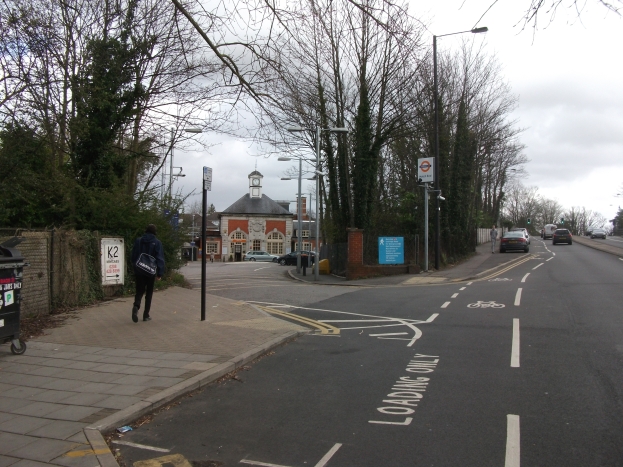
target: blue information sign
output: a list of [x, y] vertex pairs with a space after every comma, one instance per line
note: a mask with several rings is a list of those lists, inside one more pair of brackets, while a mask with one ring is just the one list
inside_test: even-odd
[[404, 237], [378, 237], [379, 257], [379, 264], [404, 264]]

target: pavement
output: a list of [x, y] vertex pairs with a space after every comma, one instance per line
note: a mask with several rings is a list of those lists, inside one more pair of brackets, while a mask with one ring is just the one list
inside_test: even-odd
[[[11, 355], [8, 343], [0, 347], [0, 466], [29, 467], [49, 466], [84, 467], [118, 467], [117, 463], [102, 435], [130, 423], [184, 395], [210, 383], [277, 346], [307, 332], [306, 328], [268, 315], [251, 304], [206, 294], [206, 321], [200, 321], [200, 291], [174, 287], [154, 294], [151, 313], [152, 321], [133, 323], [131, 319], [132, 297], [120, 298], [78, 310], [60, 327], [48, 330], [43, 336], [27, 340], [27, 351], [22, 355]], [[350, 281], [330, 275], [321, 275], [318, 283], [326, 286], [399, 287], [483, 279], [529, 256], [521, 253], [491, 254], [490, 244], [479, 245], [473, 256], [462, 263], [426, 273], [375, 278]], [[304, 276], [289, 270], [292, 279], [315, 282], [311, 270]]]
[[[317, 282], [315, 279], [313, 270], [308, 268], [305, 276], [301, 270], [298, 274], [295, 267], [287, 272], [293, 279], [306, 282], [337, 286], [375, 287], [427, 285], [483, 279], [489, 272], [494, 273], [515, 262], [525, 259], [526, 255], [522, 252], [508, 252], [500, 255], [499, 249], [492, 253], [490, 243], [478, 245], [472, 256], [462, 262], [446, 266], [439, 270], [433, 270], [434, 263], [428, 265], [431, 269], [427, 272], [422, 272], [418, 274], [387, 276], [353, 280], [346, 280], [345, 278], [329, 274], [328, 275], [320, 274]], [[533, 237], [533, 242], [537, 240]]]

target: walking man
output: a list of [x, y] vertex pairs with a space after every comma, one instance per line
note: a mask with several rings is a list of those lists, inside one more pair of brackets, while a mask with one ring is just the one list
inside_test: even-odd
[[211, 252], [210, 255], [210, 262], [213, 263], [214, 261], [214, 252]]
[[163, 247], [161, 242], [156, 237], [156, 227], [153, 223], [147, 226], [145, 234], [136, 240], [132, 248], [131, 260], [134, 267], [136, 286], [136, 293], [132, 310], [132, 319], [134, 323], [138, 323], [138, 313], [143, 295], [145, 293], [145, 302], [143, 312], [143, 321], [151, 321], [150, 310], [155, 280], [160, 280], [164, 273], [165, 265]]
[[495, 253], [496, 243], [498, 235], [498, 231], [496, 229], [496, 225], [493, 225], [493, 226], [490, 232], [491, 244], [491, 252], [494, 253]]

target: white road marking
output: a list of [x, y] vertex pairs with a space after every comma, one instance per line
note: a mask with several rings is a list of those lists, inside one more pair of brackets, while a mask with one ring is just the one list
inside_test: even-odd
[[409, 333], [404, 332], [401, 332], [397, 333], [390, 333], [374, 334], [370, 334], [368, 335], [374, 337], [383, 336], [387, 336], [402, 335], [406, 335]]
[[623, 261], [623, 258], [619, 258], [619, 259]]
[[532, 269], [534, 270], [538, 268], [544, 264], [545, 263], [541, 263], [539, 264]]
[[462, 287], [458, 290], [462, 291], [466, 289], [466, 287]]
[[446, 302], [440, 306], [442, 307], [440, 308], [447, 308], [447, 306], [452, 302], [448, 301]]
[[514, 304], [515, 306], [519, 306], [520, 305], [522, 290], [522, 288], [518, 288], [515, 299]]
[[404, 422], [393, 422], [383, 421], [369, 420], [369, 423], [376, 424], [399, 425], [406, 425], [404, 426], [410, 425], [411, 421], [413, 420], [412, 417], [406, 417]]
[[290, 467], [276, 464], [260, 462], [256, 461], [246, 460], [244, 459], [240, 461], [240, 463], [252, 465], [267, 467]]
[[267, 269], [269, 267], [261, 267], [263, 268], [254, 269], [254, 271], [258, 271], [263, 269]]
[[531, 273], [527, 273], [522, 279], [521, 282], [524, 283], [525, 283], [525, 282], [527, 278], [530, 274]]
[[551, 253], [553, 254], [551, 255], [556, 256], [556, 253], [554, 252]]
[[454, 293], [451, 297], [452, 298], [456, 298], [459, 294], [458, 293]]
[[507, 414], [507, 435], [506, 450], [505, 467], [520, 467], [520, 421], [518, 415]]
[[336, 443], [320, 460], [315, 466], [316, 467], [324, 467], [332, 457], [342, 445], [341, 443]]
[[520, 338], [519, 323], [519, 319], [513, 319], [513, 335], [512, 339], [511, 360], [511, 367], [516, 368], [520, 367]]
[[469, 286], [470, 284], [471, 286], [473, 282], [468, 282], [467, 285]]
[[167, 453], [171, 451], [168, 449], [161, 448], [145, 445], [130, 442], [126, 441], [120, 441], [114, 440], [113, 443], [116, 444], [128, 446], [136, 448], [154, 451], [159, 452], [165, 452]]

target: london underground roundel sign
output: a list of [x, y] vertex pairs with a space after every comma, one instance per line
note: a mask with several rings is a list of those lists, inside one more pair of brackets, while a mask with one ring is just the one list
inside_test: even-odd
[[434, 182], [434, 158], [419, 158], [418, 161], [418, 177], [423, 183], [427, 183]]

